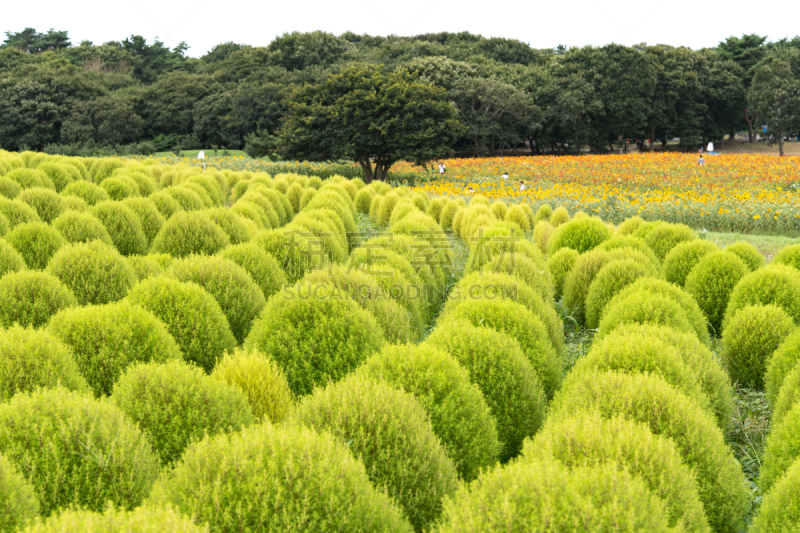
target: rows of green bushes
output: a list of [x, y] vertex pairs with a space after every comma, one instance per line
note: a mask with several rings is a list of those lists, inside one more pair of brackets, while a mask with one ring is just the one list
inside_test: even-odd
[[[733, 385], [765, 390], [775, 414], [758, 483], [764, 500], [751, 525], [755, 531], [777, 531], [800, 522], [795, 495], [800, 487], [800, 364], [800, 246], [788, 246], [767, 266], [755, 248], [742, 243], [719, 249], [684, 226], [630, 219], [616, 227], [581, 213], [471, 198], [469, 203], [345, 177], [218, 171], [143, 162], [0, 153], [0, 531], [126, 530], [409, 531], [736, 531], [746, 527], [754, 497], [725, 437], [734, 413]], [[597, 332], [587, 354], [567, 369], [564, 325], [555, 303], [576, 322]]]

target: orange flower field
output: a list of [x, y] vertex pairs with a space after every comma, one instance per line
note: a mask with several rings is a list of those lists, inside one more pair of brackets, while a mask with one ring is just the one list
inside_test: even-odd
[[[440, 178], [437, 170], [426, 170], [403, 163], [395, 166], [394, 171], [416, 171], [431, 179], [415, 188], [436, 195], [469, 196], [468, 187], [473, 186], [473, 193], [508, 202], [525, 202], [537, 206], [546, 202], [553, 207], [564, 206], [572, 212], [581, 210], [616, 223], [636, 214], [645, 219], [685, 223], [697, 229], [761, 233], [790, 233], [800, 231], [800, 158], [745, 154], [735, 155], [706, 156], [704, 166], [697, 165], [698, 155], [669, 153], [617, 155], [545, 157], [517, 157], [446, 160], [446, 178]], [[507, 181], [500, 177], [504, 171], [510, 173]], [[520, 180], [525, 182], [525, 190], [520, 192]]]

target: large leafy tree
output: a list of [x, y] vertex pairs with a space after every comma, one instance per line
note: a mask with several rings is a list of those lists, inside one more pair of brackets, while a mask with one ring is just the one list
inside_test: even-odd
[[198, 139], [203, 146], [217, 145], [237, 149], [244, 147], [248, 135], [259, 132], [275, 135], [280, 125], [280, 119], [286, 112], [285, 98], [287, 87], [277, 84], [262, 84], [254, 85], [244, 84], [225, 92], [213, 93], [196, 104], [194, 108], [194, 131]]
[[572, 49], [565, 54], [562, 63], [566, 74], [579, 74], [593, 86], [595, 94], [599, 95], [603, 103], [603, 107], [591, 115], [593, 135], [589, 144], [594, 151], [604, 151], [605, 146], [616, 142], [621, 153], [624, 149], [628, 138], [637, 138], [646, 128], [650, 107], [650, 98], [657, 84], [657, 73], [650, 57], [641, 49], [612, 44], [599, 48], [588, 47]]
[[71, 43], [66, 31], [56, 31], [51, 29], [46, 33], [39, 33], [33, 28], [26, 28], [20, 32], [5, 31], [6, 38], [0, 47], [8, 47], [31, 53], [41, 53], [47, 51], [63, 50], [71, 47]]
[[152, 136], [173, 134], [182, 135], [188, 135], [192, 133], [194, 128], [194, 111], [195, 105], [210, 94], [221, 91], [222, 87], [206, 75], [191, 75], [181, 72], [174, 72], [162, 76], [159, 81], [144, 90], [137, 105], [137, 113], [145, 120], [147, 133]]
[[476, 78], [468, 78], [458, 81], [450, 93], [458, 109], [461, 120], [467, 128], [464, 134], [473, 144], [475, 155], [495, 154], [499, 150], [515, 146], [540, 127], [541, 111], [534, 103], [530, 95], [510, 85], [492, 79]]
[[[745, 34], [741, 38], [733, 36], [729, 37], [717, 46], [717, 52], [725, 59], [729, 59], [741, 67], [741, 79], [745, 88], [749, 88], [754, 75], [756, 66], [765, 58], [768, 52], [768, 47], [764, 44], [767, 38], [754, 34]], [[754, 124], [758, 122], [758, 117], [754, 110], [746, 104], [743, 110], [744, 119], [747, 124], [750, 143], [755, 142]]]
[[318, 160], [346, 158], [356, 161], [362, 166], [366, 182], [386, 179], [388, 171], [395, 162], [405, 160], [420, 164], [449, 155], [451, 146], [460, 136], [464, 130], [457, 118], [457, 111], [447, 99], [443, 89], [420, 83], [407, 71], [385, 73], [378, 67], [359, 66], [349, 68], [316, 85], [306, 85], [293, 94], [289, 102], [288, 113], [281, 131], [281, 140], [284, 154], [291, 158]]
[[294, 32], [285, 34], [275, 39], [267, 48], [271, 55], [270, 60], [274, 65], [283, 67], [290, 71], [297, 70], [302, 70], [312, 65], [321, 66], [328, 66], [341, 59], [352, 49], [352, 45], [344, 39], [329, 33], [318, 31], [307, 33]]
[[784, 136], [800, 131], [800, 81], [794, 78], [790, 63], [781, 59], [775, 59], [769, 63], [757, 66], [748, 95], [749, 104], [768, 124], [767, 135], [771, 142], [778, 142], [780, 155], [784, 156]]

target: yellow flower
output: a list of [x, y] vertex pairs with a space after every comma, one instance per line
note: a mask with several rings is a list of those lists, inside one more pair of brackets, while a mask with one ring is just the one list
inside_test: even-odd
[[755, 220], [757, 220], [761, 218], [761, 216], [759, 215], [754, 215], [753, 218]]

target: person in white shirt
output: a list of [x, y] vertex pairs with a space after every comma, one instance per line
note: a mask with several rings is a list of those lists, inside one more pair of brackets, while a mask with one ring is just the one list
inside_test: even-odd
[[507, 180], [509, 176], [508, 172], [504, 172], [501, 177], [505, 180]]
[[440, 175], [443, 174], [445, 174], [446, 170], [446, 167], [444, 163], [440, 161], [439, 166], [439, 171]]
[[520, 183], [520, 191], [524, 191], [526, 188], [524, 181], [521, 180]]

